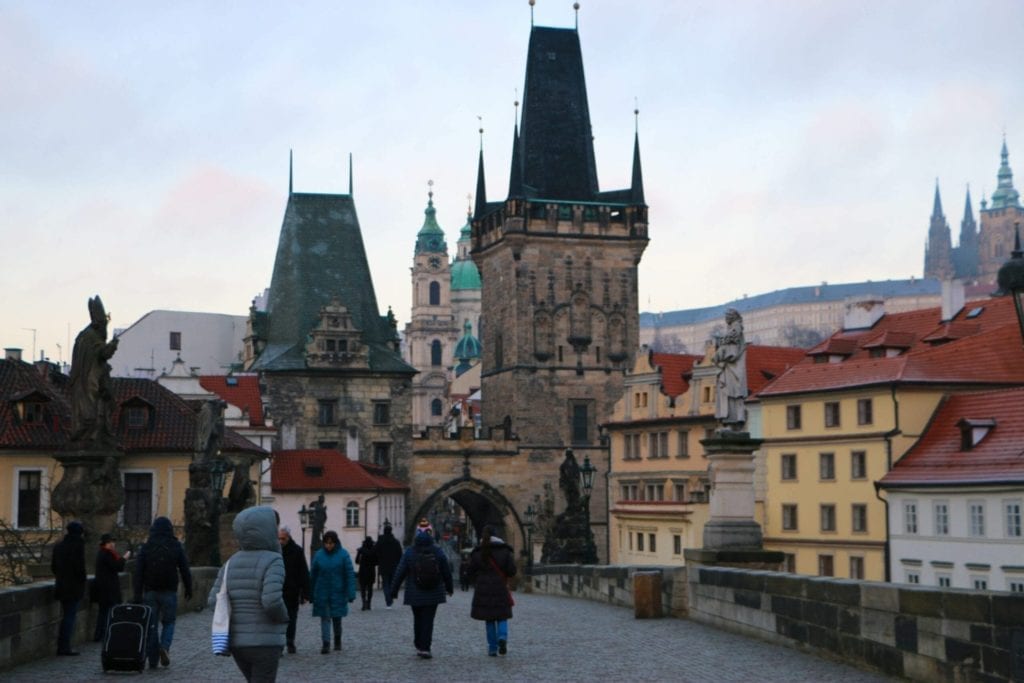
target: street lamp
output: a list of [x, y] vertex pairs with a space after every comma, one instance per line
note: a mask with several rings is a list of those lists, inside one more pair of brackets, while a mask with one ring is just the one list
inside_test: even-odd
[[581, 483], [584, 495], [587, 497], [589, 506], [589, 499], [592, 491], [594, 474], [595, 474], [597, 470], [592, 464], [589, 458], [589, 456], [585, 455], [583, 464], [580, 468]]
[[222, 496], [226, 474], [231, 467], [225, 458], [217, 458], [212, 461], [210, 468], [211, 486], [215, 494], [218, 502]]
[[305, 554], [305, 538], [306, 532], [309, 527], [309, 520], [310, 512], [304, 504], [303, 504], [298, 513], [302, 535], [302, 549]]
[[527, 574], [532, 573], [533, 559], [532, 532], [536, 511], [531, 503], [526, 509], [524, 513], [525, 521], [524, 525], [527, 530]]
[[998, 271], [997, 280], [1001, 293], [1012, 296], [1022, 337], [1022, 343], [1024, 343], [1024, 253], [1021, 248], [1019, 229], [1019, 223], [1015, 223], [1015, 242], [1011, 257]]
[[213, 494], [213, 503], [211, 513], [211, 526], [214, 531], [214, 536], [216, 540], [211, 549], [211, 558], [212, 566], [220, 566], [220, 514], [226, 473], [231, 468], [226, 458], [214, 458], [209, 467], [210, 475], [210, 483]]

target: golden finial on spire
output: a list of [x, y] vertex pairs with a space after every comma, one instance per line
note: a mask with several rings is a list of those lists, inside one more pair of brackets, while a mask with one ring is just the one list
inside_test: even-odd
[[470, 216], [472, 215], [472, 194], [468, 192], [466, 196], [467, 202], [467, 215]]
[[433, 194], [432, 189], [434, 182], [432, 179], [428, 179], [428, 200], [432, 201]]

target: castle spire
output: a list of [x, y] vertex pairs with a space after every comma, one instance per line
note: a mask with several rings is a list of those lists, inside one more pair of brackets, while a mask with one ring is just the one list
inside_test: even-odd
[[943, 216], [939, 187], [938, 178], [936, 178], [932, 218], [934, 219]]
[[1012, 171], [1008, 162], [1008, 150], [1004, 134], [1001, 152], [1001, 162], [997, 177], [998, 181], [997, 185], [997, 189], [992, 196], [991, 209], [1001, 209], [1009, 207], [1019, 207], [1019, 193], [1013, 186]]
[[480, 136], [480, 146], [478, 166], [478, 173], [476, 191], [475, 214], [478, 217], [482, 216], [486, 208], [486, 194], [484, 168], [483, 153], [483, 134], [484, 130], [482, 126], [479, 130]]
[[[514, 126], [514, 131], [508, 194], [508, 198], [520, 198], [524, 196], [522, 174], [522, 167], [520, 149], [520, 143], [518, 122]], [[518, 108], [518, 100], [516, 104]]]
[[638, 119], [639, 111], [636, 107], [634, 113], [636, 120], [632, 171], [631, 194], [632, 203], [636, 205], [643, 205], [645, 204], [638, 134]]

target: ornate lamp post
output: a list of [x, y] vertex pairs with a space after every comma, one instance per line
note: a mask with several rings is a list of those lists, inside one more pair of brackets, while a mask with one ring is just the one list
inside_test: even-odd
[[327, 518], [325, 500], [323, 493], [317, 499], [309, 503], [309, 517], [312, 530], [310, 545], [310, 559], [321, 546]]
[[309, 518], [310, 514], [309, 511], [305, 505], [303, 505], [298, 512], [302, 536], [302, 549], [305, 554], [305, 538], [306, 532], [309, 527]]
[[1019, 223], [1015, 223], [1015, 242], [1011, 257], [998, 271], [997, 280], [1000, 291], [1004, 294], [1012, 296], [1022, 337], [1022, 343], [1024, 343], [1024, 253], [1021, 248], [1019, 229]]
[[528, 574], [532, 573], [533, 559], [532, 532], [536, 515], [536, 511], [531, 503], [526, 509], [524, 513], [525, 521], [524, 525], [527, 530], [527, 561], [526, 566]]
[[586, 505], [589, 511], [590, 496], [592, 491], [594, 476], [597, 470], [592, 464], [587, 455], [585, 455], [583, 464], [580, 467], [581, 486], [584, 495], [587, 501]]

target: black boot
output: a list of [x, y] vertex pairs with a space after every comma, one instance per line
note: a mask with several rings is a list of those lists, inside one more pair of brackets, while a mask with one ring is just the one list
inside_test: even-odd
[[372, 594], [366, 598], [366, 605], [365, 609], [369, 611], [371, 610]]
[[330, 645], [329, 641], [322, 641], [321, 655], [322, 654], [329, 654], [330, 652]]
[[334, 651], [341, 651], [341, 633], [334, 633]]

